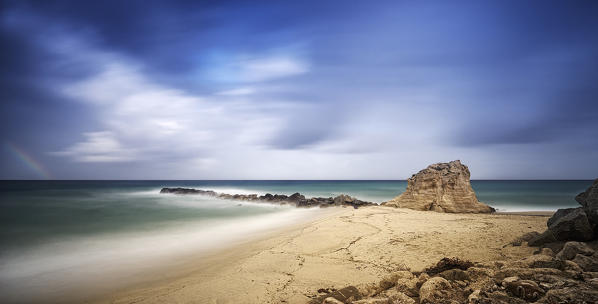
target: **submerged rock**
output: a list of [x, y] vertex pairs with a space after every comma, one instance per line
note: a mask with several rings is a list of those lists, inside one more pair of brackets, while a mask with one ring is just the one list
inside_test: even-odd
[[484, 203], [479, 202], [470, 184], [470, 173], [468, 167], [464, 165], [458, 160], [447, 163], [439, 163], [431, 165], [409, 178], [406, 191], [397, 197], [382, 204], [387, 206], [412, 209], [426, 211], [430, 211], [454, 213], [490, 213], [496, 211]]

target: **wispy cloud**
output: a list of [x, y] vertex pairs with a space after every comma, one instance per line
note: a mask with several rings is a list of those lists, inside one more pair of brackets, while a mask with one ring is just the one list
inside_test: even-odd
[[118, 141], [113, 133], [109, 131], [105, 131], [101, 132], [94, 132], [84, 133], [85, 140], [61, 151], [52, 154], [72, 157], [75, 161], [84, 162], [122, 162], [135, 160], [136, 156], [135, 150], [131, 149], [125, 149]]

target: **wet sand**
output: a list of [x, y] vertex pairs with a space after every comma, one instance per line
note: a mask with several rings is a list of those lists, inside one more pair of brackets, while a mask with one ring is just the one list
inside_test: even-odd
[[544, 231], [549, 214], [536, 212], [511, 214], [452, 214], [418, 211], [375, 206], [357, 209], [341, 208], [316, 221], [286, 229], [262, 239], [247, 242], [200, 259], [187, 267], [187, 271], [165, 276], [162, 281], [158, 278], [151, 283], [130, 287], [100, 299], [98, 303], [306, 303], [322, 288], [335, 288], [377, 282], [390, 271], [404, 269], [417, 271], [433, 264], [443, 257], [457, 257], [474, 261], [515, 260], [530, 254], [536, 249], [525, 246], [504, 246], [520, 235], [532, 231]]

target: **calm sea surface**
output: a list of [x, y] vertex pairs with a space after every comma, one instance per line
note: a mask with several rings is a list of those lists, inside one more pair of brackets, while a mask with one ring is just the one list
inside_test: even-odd
[[[89, 281], [90, 273], [119, 273], [128, 267], [141, 267], [152, 263], [141, 263], [140, 258], [172, 258], [171, 254], [217, 247], [223, 243], [243, 240], [253, 233], [273, 231], [277, 228], [325, 212], [317, 209], [306, 210], [285, 206], [214, 199], [201, 196], [181, 196], [158, 193], [162, 187], [189, 187], [233, 194], [267, 193], [290, 194], [299, 192], [307, 196], [331, 197], [344, 193], [365, 200], [379, 203], [391, 199], [405, 190], [407, 181], [0, 181], [0, 290], [11, 302], [17, 299], [33, 300], [31, 290], [36, 289], [41, 300], [50, 293], [68, 293], [68, 288]], [[550, 210], [578, 206], [573, 197], [591, 185], [591, 181], [471, 181], [479, 199], [501, 211]]]
[[[361, 199], [379, 203], [391, 199], [406, 189], [406, 181], [0, 181], [0, 252], [13, 248], [34, 245], [61, 238], [99, 234], [159, 230], [184, 223], [196, 223], [209, 220], [232, 221], [236, 219], [290, 211], [285, 207], [243, 203], [210, 199], [199, 196], [180, 196], [159, 194], [159, 188], [176, 186], [215, 190], [219, 192], [244, 194], [251, 193], [263, 194], [268, 193], [291, 194], [297, 191], [307, 196], [334, 196], [344, 193]], [[472, 185], [480, 200], [502, 211], [549, 210], [577, 206], [574, 197], [590, 185], [592, 181], [472, 181]]]

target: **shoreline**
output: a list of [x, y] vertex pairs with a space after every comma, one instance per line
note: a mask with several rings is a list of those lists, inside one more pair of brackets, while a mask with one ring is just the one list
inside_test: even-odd
[[502, 212], [494, 214], [456, 214], [429, 212], [377, 206], [358, 208], [328, 208], [331, 212], [317, 219], [281, 228], [259, 238], [243, 242], [190, 263], [187, 271], [169, 272], [159, 279], [126, 287], [104, 296], [93, 299], [91, 303], [148, 303], [171, 302], [227, 303], [232, 302], [259, 303], [305, 303], [316, 295], [319, 288], [341, 288], [346, 285], [374, 283], [390, 271], [406, 268], [418, 271], [446, 256], [458, 256], [481, 262], [516, 259], [531, 254], [534, 249], [526, 246], [508, 247], [503, 246], [525, 232], [544, 230], [549, 213], [533, 211], [529, 212]]

